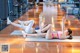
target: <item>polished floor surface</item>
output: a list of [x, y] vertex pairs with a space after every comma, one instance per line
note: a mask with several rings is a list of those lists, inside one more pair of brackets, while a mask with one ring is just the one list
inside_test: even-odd
[[65, 42], [26, 42], [28, 41], [25, 42], [23, 38], [2, 38], [4, 39], [0, 39], [1, 40], [3, 41], [0, 41], [0, 44], [8, 44], [9, 46], [9, 53], [27, 53], [25, 52], [30, 53], [80, 53], [80, 43], [75, 43], [67, 42], [63, 43]]
[[[17, 35], [11, 36], [10, 34], [12, 31], [17, 30], [21, 30], [23, 29], [10, 25], [1, 31], [0, 32], [0, 47], [2, 44], [6, 44], [9, 45], [9, 52], [7, 53], [80, 53], [80, 44], [78, 41], [77, 43], [73, 42], [32, 42], [26, 41], [24, 40], [26, 39], [21, 36], [15, 36]], [[25, 20], [23, 21], [28, 20], [34, 19], [35, 20], [35, 24], [34, 27], [38, 26], [39, 21], [38, 23], [39, 19], [40, 18], [38, 18], [40, 13], [42, 12], [43, 6], [42, 5], [38, 6], [36, 8], [36, 6], [32, 9], [28, 10], [28, 12], [27, 12], [22, 16], [18, 19], [21, 20]], [[71, 34], [75, 36], [78, 35], [79, 37], [80, 33], [80, 24], [79, 20], [75, 19], [77, 20], [71, 20], [71, 24], [69, 24], [71, 25], [65, 24], [69, 26], [66, 26], [70, 28], [73, 30], [73, 34]], [[64, 13], [60, 8], [61, 7], [57, 5], [58, 7], [57, 6], [58, 10], [58, 17], [57, 15], [58, 18], [56, 24], [57, 25], [56, 30], [60, 30], [60, 24], [61, 18], [65, 15], [65, 11]], [[15, 22], [14, 20], [15, 23], [17, 23], [18, 18]], [[1, 50], [1, 46], [0, 49], [0, 53], [2, 53]]]

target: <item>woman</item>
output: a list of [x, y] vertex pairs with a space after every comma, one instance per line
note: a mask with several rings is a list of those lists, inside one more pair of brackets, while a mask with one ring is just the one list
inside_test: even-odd
[[[34, 23], [34, 20], [29, 20], [29, 21], [20, 21], [19, 19], [18, 21], [20, 24], [12, 22], [9, 20], [9, 18], [7, 18], [7, 24], [10, 24], [17, 27], [19, 27], [22, 28], [23, 30], [22, 29], [23, 37], [25, 37], [29, 35], [29, 36], [41, 36], [41, 37], [52, 38], [51, 36], [49, 36], [51, 33], [50, 33], [51, 32], [51, 24], [48, 25], [42, 29], [39, 29], [39, 30], [33, 30], [32, 26], [33, 26]], [[32, 34], [32, 33], [37, 32], [37, 34]], [[45, 33], [47, 31], [47, 33]], [[49, 36], [49, 37], [48, 37]]]
[[[7, 24], [10, 24], [17, 27], [22, 28], [26, 33], [29, 33], [30, 32], [31, 33], [30, 31], [32, 31], [32, 34], [33, 32], [36, 32], [34, 29], [34, 28], [32, 28], [34, 24], [34, 20], [29, 20], [29, 21], [20, 21], [20, 20], [18, 20], [18, 23], [14, 23], [14, 22], [12, 22], [9, 20], [9, 18], [7, 18]], [[44, 28], [39, 30], [41, 30], [41, 32], [44, 32], [49, 29], [51, 24], [48, 25], [46, 27], [45, 26], [43, 26]], [[18, 24], [19, 23], [19, 24]]]
[[[52, 32], [51, 28], [51, 24], [49, 24], [49, 25], [43, 28], [44, 29], [34, 30], [38, 33], [30, 34], [24, 32], [26, 31], [22, 31], [23, 37], [29, 36], [42, 37], [46, 38], [47, 39], [52, 39], [52, 37], [51, 30]], [[48, 32], [45, 32], [46, 31]]]
[[[19, 27], [23, 29], [22, 31], [23, 37], [30, 36], [34, 36], [38, 37], [36, 36], [45, 37], [46, 39], [59, 38], [60, 38], [61, 34], [62, 36], [62, 31], [53, 31], [51, 30], [52, 26], [53, 25], [49, 24], [45, 27], [44, 27], [41, 29], [37, 30], [33, 30], [32, 25], [33, 27], [34, 21], [35, 20], [23, 21], [18, 20], [18, 21], [20, 24], [15, 23], [10, 21], [8, 17], [7, 19], [7, 24], [12, 24], [14, 26]], [[69, 33], [67, 29], [65, 32], [67, 35]], [[33, 33], [36, 32], [38, 33]], [[46, 33], [45, 34], [45, 32], [46, 32]]]
[[[62, 33], [62, 31], [52, 31], [51, 28], [52, 27], [50, 23], [49, 25], [44, 28], [41, 30], [35, 31], [38, 33], [34, 34], [28, 34], [24, 32], [26, 31], [22, 31], [23, 37], [29, 36], [42, 37], [46, 38], [47, 39], [61, 39]], [[72, 35], [70, 34], [72, 34], [72, 30], [71, 29], [67, 29], [66, 31], [65, 29], [65, 34], [69, 36], [70, 37], [66, 37], [67, 39], [72, 39]], [[47, 31], [45, 34], [44, 31]], [[45, 29], [47, 30], [44, 30]], [[64, 37], [64, 38], [65, 38], [65, 37]]]

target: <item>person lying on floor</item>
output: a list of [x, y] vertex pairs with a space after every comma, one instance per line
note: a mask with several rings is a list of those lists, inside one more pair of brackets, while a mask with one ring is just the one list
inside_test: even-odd
[[[17, 27], [19, 27], [23, 29], [22, 33], [23, 33], [23, 37], [26, 37], [26, 35], [32, 35], [32, 36], [37, 36], [39, 33], [41, 36], [44, 37], [45, 34], [46, 34], [46, 33], [44, 33], [45, 31], [48, 30], [47, 33], [48, 33], [48, 31], [50, 31], [50, 30], [48, 30], [51, 27], [51, 24], [48, 25], [44, 28], [41, 30], [36, 31], [37, 32], [37, 34], [31, 34], [32, 33], [35, 32], [35, 30], [33, 30], [32, 26], [33, 26], [34, 23], [34, 20], [29, 20], [29, 21], [20, 21], [19, 19], [18, 21], [20, 24], [15, 23], [10, 21], [9, 18], [7, 18], [7, 24], [10, 24]], [[26, 25], [24, 25], [24, 22]]]
[[[50, 24], [47, 26], [41, 30], [41, 29], [35, 31], [38, 33], [34, 34], [28, 34], [24, 32], [26, 31], [22, 31], [23, 37], [29, 36], [42, 37], [46, 38], [47, 39], [52, 39], [51, 32], [51, 24]], [[44, 32], [47, 31], [46, 33]], [[58, 38], [57, 36], [56, 38]]]
[[[17, 21], [21, 24], [15, 23], [10, 21], [8, 17], [7, 19], [7, 24], [11, 24], [11, 25], [24, 29], [22, 30], [26, 32], [24, 33], [30, 34], [35, 32], [37, 31], [33, 29], [35, 28], [32, 28], [34, 24], [34, 20], [25, 21], [21, 21], [19, 20]], [[50, 25], [45, 26], [47, 27], [43, 27], [43, 29], [39, 30], [41, 29], [37, 30], [42, 32], [40, 33], [43, 33], [47, 30], [49, 29]]]
[[[22, 31], [23, 37], [29, 36], [42, 37], [46, 38], [47, 39], [60, 39], [62, 34], [62, 31], [52, 31], [51, 28], [52, 27], [51, 24], [49, 24], [47, 30], [46, 28], [47, 32], [46, 33], [42, 33], [40, 29], [40, 32], [38, 29], [37, 34], [28, 34], [24, 32], [26, 31]], [[72, 34], [72, 30], [71, 29], [67, 29], [66, 31], [65, 29], [65, 34], [69, 36], [70, 37], [65, 37], [68, 39], [72, 39], [72, 35], [70, 34]]]
[[[56, 31], [57, 34], [56, 35], [54, 31], [53, 34], [51, 28], [52, 26], [53, 25], [49, 24], [45, 27], [43, 29], [35, 30], [34, 31], [32, 27], [34, 23], [34, 20], [24, 21], [19, 21], [21, 20], [18, 21], [20, 24], [15, 23], [10, 21], [8, 17], [7, 19], [7, 24], [11, 24], [17, 27], [19, 27], [23, 29], [22, 31], [23, 37], [30, 36], [39, 36], [47, 38], [46, 39], [59, 38], [60, 38], [60, 34], [63, 32], [59, 31]], [[38, 33], [36, 34], [31, 34], [36, 31]], [[68, 30], [66, 30], [65, 33], [68, 34]], [[45, 33], [43, 32], [48, 31]], [[26, 25], [24, 25], [25, 22]]]

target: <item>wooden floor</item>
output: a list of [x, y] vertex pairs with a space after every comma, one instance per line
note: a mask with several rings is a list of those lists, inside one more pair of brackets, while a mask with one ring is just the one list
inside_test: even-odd
[[[2, 43], [3, 44], [8, 44], [10, 46], [9, 53], [80, 53], [80, 43], [70, 42], [64, 42], [66, 43], [62, 42], [28, 42], [24, 40], [26, 39], [21, 36], [18, 36], [14, 35], [16, 36], [11, 36], [10, 33], [15, 30], [21, 30], [23, 29], [10, 25], [1, 31], [0, 32], [0, 47]], [[44, 6], [36, 6], [38, 7], [38, 11], [36, 11], [36, 7], [35, 7], [32, 9], [28, 10], [28, 12], [27, 12], [22, 16], [18, 19], [20, 20], [24, 20], [24, 21], [33, 19], [34, 21], [35, 19], [35, 23], [34, 27], [38, 26], [39, 16], [40, 12], [42, 12], [42, 7]], [[73, 30], [73, 34], [71, 35], [77, 36], [75, 35], [79, 36], [80, 34], [80, 25], [79, 20], [76, 19], [76, 20], [71, 21], [71, 25], [69, 26], [67, 27], [69, 27]], [[65, 12], [62, 11], [58, 5], [58, 19], [56, 25], [57, 25], [57, 29], [58, 29], [61, 27], [57, 24], [60, 24], [60, 21], [63, 16], [64, 14], [65, 16]], [[18, 18], [15, 22], [14, 20], [15, 23], [17, 23]], [[0, 53], [1, 53], [1, 51], [0, 49]], [[59, 16], [60, 15], [62, 16]], [[0, 48], [1, 49], [1, 46]]]

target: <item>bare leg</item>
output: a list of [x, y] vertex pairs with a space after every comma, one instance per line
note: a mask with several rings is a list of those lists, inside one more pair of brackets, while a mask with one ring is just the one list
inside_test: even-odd
[[45, 32], [45, 31], [50, 29], [51, 28], [51, 24], [49, 24], [49, 25], [42, 29], [41, 32]]
[[49, 29], [46, 34], [45, 37], [47, 39], [52, 39], [51, 29]]
[[50, 24], [45, 27], [41, 29], [37, 30], [34, 30], [38, 33], [42, 33], [41, 32], [43, 33], [51, 28], [51, 24]]
[[52, 38], [51, 31], [51, 25], [49, 25], [44, 29], [47, 30], [47, 33], [42, 33], [32, 34], [28, 34], [23, 31], [22, 30], [23, 37], [26, 37], [26, 35], [29, 36], [34, 36], [38, 37], [36, 36], [45, 37], [47, 39], [51, 39]]
[[52, 37], [50, 28], [47, 32], [48, 33], [44, 33], [36, 34], [28, 34], [23, 31], [22, 32], [24, 38], [26, 38], [26, 36], [30, 36], [41, 37], [45, 37], [47, 39], [51, 39]]

